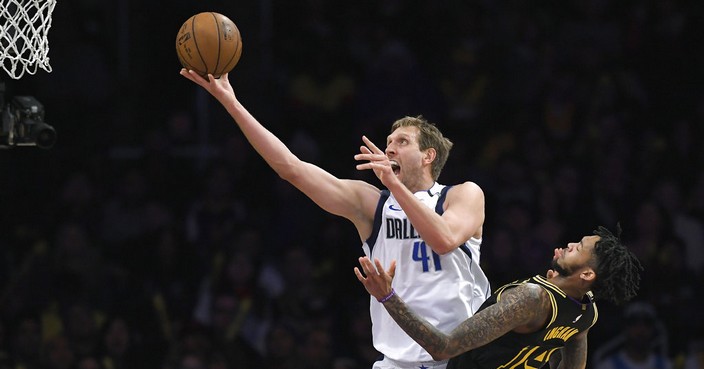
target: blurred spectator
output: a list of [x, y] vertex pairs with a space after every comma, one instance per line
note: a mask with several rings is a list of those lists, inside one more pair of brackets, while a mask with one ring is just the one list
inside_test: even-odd
[[298, 339], [295, 330], [284, 323], [274, 323], [268, 331], [265, 342], [265, 350], [262, 367], [264, 369], [298, 369], [302, 363], [300, 355], [297, 351]]
[[326, 369], [332, 367], [334, 355], [330, 333], [327, 329], [321, 327], [317, 327], [305, 332], [303, 341], [300, 350], [301, 363], [305, 363], [306, 368], [315, 369]]
[[361, 296], [349, 306], [350, 313], [348, 315], [347, 327], [348, 337], [343, 342], [343, 346], [339, 351], [342, 359], [348, 358], [354, 362], [360, 368], [370, 368], [374, 362], [378, 361], [381, 355], [375, 348], [372, 343], [370, 338], [372, 334], [372, 327], [368, 308], [367, 310], [368, 300], [368, 296]]
[[657, 254], [661, 243], [665, 240], [671, 237], [669, 225], [669, 219], [661, 206], [656, 203], [651, 199], [647, 199], [637, 205], [633, 216], [635, 229], [631, 233], [634, 238], [629, 242], [629, 246], [634, 253], [638, 256], [646, 270], [655, 270]]
[[12, 364], [12, 357], [11, 347], [9, 346], [10, 342], [8, 341], [10, 332], [8, 332], [8, 326], [6, 322], [0, 320], [0, 369], [10, 369]]
[[[194, 259], [195, 251], [186, 242], [183, 231], [172, 226], [162, 228], [149, 233], [140, 242], [141, 251], [135, 259], [132, 277], [130, 284], [143, 291], [144, 296], [163, 302], [163, 308], [167, 313], [172, 325], [178, 327], [186, 325], [191, 320], [193, 309], [196, 303], [195, 298], [197, 292], [198, 280], [197, 270], [191, 266]], [[144, 305], [141, 301], [134, 301], [129, 304], [124, 302], [120, 306], [119, 311], [130, 311], [130, 309], [138, 309]], [[140, 325], [147, 327], [150, 319], [146, 318], [135, 320]]]
[[453, 50], [447, 67], [440, 80], [440, 87], [445, 100], [448, 104], [447, 124], [456, 129], [468, 129], [462, 125], [470, 121], [473, 129], [481, 129], [478, 118], [482, 110], [482, 104], [486, 102], [488, 85], [492, 82], [486, 70], [481, 69], [486, 67], [480, 64], [482, 59], [481, 49], [477, 42], [466, 41], [460, 44]]
[[183, 356], [180, 360], [177, 369], [207, 369], [206, 359], [202, 356], [198, 355], [194, 353], [188, 353]]
[[73, 369], [75, 364], [75, 354], [68, 339], [62, 335], [58, 335], [53, 337], [52, 337], [45, 341], [43, 347], [43, 367], [47, 369]]
[[94, 238], [82, 224], [70, 222], [61, 224], [57, 228], [53, 247], [52, 264], [53, 277], [52, 281], [54, 288], [52, 292], [54, 297], [64, 304], [69, 304], [79, 300], [90, 301], [97, 304], [109, 302], [111, 296], [107, 295], [103, 285], [107, 272], [103, 267], [103, 256], [100, 249], [96, 246]]
[[700, 369], [704, 367], [704, 340], [699, 339], [697, 340], [693, 340], [689, 346], [687, 355], [685, 358], [684, 369]]
[[42, 328], [39, 316], [30, 312], [25, 312], [23, 315], [16, 317], [13, 328], [11, 330], [11, 337], [10, 342], [12, 357], [15, 367], [19, 367], [29, 369], [42, 369], [41, 356], [41, 352], [43, 343], [41, 330]]
[[77, 358], [75, 368], [78, 369], [106, 369], [101, 363], [99, 359], [95, 356], [86, 356]]
[[152, 349], [149, 355], [141, 355], [140, 350], [140, 341], [134, 329], [129, 325], [128, 320], [121, 316], [117, 315], [111, 317], [103, 324], [103, 328], [101, 332], [100, 363], [105, 369], [133, 369], [154, 367], [159, 361], [151, 358], [160, 351]]
[[[326, 138], [331, 137], [344, 137], [349, 134], [351, 126], [349, 122], [357, 87], [347, 58], [341, 53], [339, 44], [333, 40], [329, 34], [323, 41], [311, 40], [311, 55], [308, 56], [306, 65], [300, 67], [293, 71], [289, 79], [286, 101], [286, 108], [288, 119], [294, 127], [310, 133], [314, 138], [311, 142], [319, 142], [323, 149], [333, 149], [337, 146]], [[303, 156], [302, 160], [309, 160]]]
[[108, 197], [104, 206], [101, 233], [105, 242], [115, 248], [109, 252], [125, 257], [123, 249], [129, 241], [140, 236], [144, 231], [144, 222], [149, 189], [144, 173], [137, 168], [132, 168], [121, 174]]
[[63, 324], [66, 337], [74, 353], [79, 356], [92, 355], [98, 353], [101, 342], [100, 324], [102, 319], [100, 312], [87, 303], [77, 301], [68, 305], [65, 312], [62, 314], [63, 318]]
[[250, 316], [251, 300], [241, 299], [232, 294], [223, 291], [213, 296], [212, 317], [211, 325], [214, 344], [217, 350], [223, 353], [223, 358], [227, 364], [249, 368], [258, 367], [263, 349], [257, 346], [260, 337], [265, 335], [267, 326], [255, 321]]
[[96, 184], [87, 172], [83, 171], [78, 171], [68, 176], [67, 180], [63, 184], [61, 193], [58, 199], [57, 199], [52, 221], [59, 223], [71, 221], [80, 224], [93, 234], [99, 231], [99, 220], [101, 216], [102, 208], [100, 202], [102, 194], [100, 185]]
[[598, 348], [594, 355], [595, 369], [636, 369], [641, 368], [664, 369], [672, 369], [672, 364], [668, 356], [668, 347], [667, 334], [659, 321], [654, 307], [648, 303], [640, 302], [634, 302], [625, 307], [622, 333], [610, 341], [606, 342]]
[[685, 203], [686, 194], [684, 192], [686, 187], [679, 184], [672, 178], [664, 178], [663, 180], [655, 184], [653, 189], [655, 201], [661, 206], [671, 222], [672, 230], [673, 234], [683, 242], [683, 247], [681, 251], [683, 255], [682, 260], [683, 264], [688, 268], [691, 273], [697, 274], [704, 269], [704, 251], [700, 245], [704, 245], [704, 224], [691, 215]]
[[219, 165], [212, 168], [206, 173], [202, 182], [202, 189], [189, 205], [186, 216], [186, 237], [196, 253], [195, 267], [200, 276], [210, 269], [213, 259], [220, 251], [224, 250], [229, 240], [242, 225], [247, 215], [246, 210], [240, 198], [241, 194], [235, 192], [232, 175], [227, 168]]
[[213, 334], [212, 339], [226, 352], [234, 346], [242, 346], [240, 352], [233, 352], [233, 356], [254, 362], [257, 358], [257, 352], [264, 352], [264, 341], [268, 323], [267, 319], [269, 313], [268, 300], [258, 285], [261, 269], [261, 263], [245, 245], [239, 243], [226, 253], [221, 254], [217, 257], [223, 259], [212, 268], [214, 272], [202, 281], [195, 310], [193, 314], [195, 321], [212, 329]]
[[300, 245], [290, 247], [285, 251], [284, 258], [281, 262], [281, 268], [285, 286], [283, 291], [274, 301], [274, 311], [277, 318], [294, 326], [301, 333], [309, 328], [310, 320], [320, 314], [324, 314], [329, 307], [329, 300], [330, 286], [323, 284], [316, 274], [315, 265], [308, 249]]

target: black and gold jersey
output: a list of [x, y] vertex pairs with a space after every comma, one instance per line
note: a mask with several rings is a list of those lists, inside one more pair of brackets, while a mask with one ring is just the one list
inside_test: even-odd
[[578, 333], [586, 330], [595, 324], [598, 318], [598, 311], [593, 299], [593, 295], [589, 293], [580, 301], [567, 296], [562, 290], [541, 275], [526, 279], [513, 282], [505, 285], [496, 290], [488, 300], [481, 306], [480, 310], [494, 304], [501, 299], [502, 293], [508, 289], [527, 283], [539, 284], [549, 294], [552, 306], [552, 316], [544, 328], [533, 333], [525, 334], [510, 332], [487, 344], [462, 354], [450, 360], [447, 369], [485, 369], [540, 368], [547, 362], [552, 354], [564, 346], [565, 342]]

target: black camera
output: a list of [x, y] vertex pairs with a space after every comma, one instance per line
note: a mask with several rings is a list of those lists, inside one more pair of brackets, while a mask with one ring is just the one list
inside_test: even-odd
[[55, 129], [51, 126], [44, 122], [44, 108], [42, 104], [32, 96], [16, 96], [4, 106], [0, 106], [1, 112], [0, 137], [0, 147], [27, 146], [36, 146], [43, 149], [49, 149], [54, 145], [57, 135]]

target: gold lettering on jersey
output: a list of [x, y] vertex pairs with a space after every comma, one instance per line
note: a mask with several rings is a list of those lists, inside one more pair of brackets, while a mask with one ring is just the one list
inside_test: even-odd
[[517, 367], [521, 364], [524, 364], [530, 358], [531, 354], [539, 348], [538, 346], [531, 347], [529, 346], [523, 348], [514, 358], [507, 363], [498, 367], [497, 369], [512, 369]]
[[559, 339], [564, 342], [566, 341], [575, 334], [579, 332], [579, 330], [575, 328], [563, 326], [559, 326], [553, 328], [548, 331], [543, 340], [546, 341], [553, 339]]
[[498, 366], [497, 369], [516, 369], [520, 368], [527, 369], [537, 369], [542, 367], [549, 361], [551, 354], [561, 347], [549, 348], [542, 348], [538, 346], [527, 346], [522, 349], [515, 357], [505, 364]]

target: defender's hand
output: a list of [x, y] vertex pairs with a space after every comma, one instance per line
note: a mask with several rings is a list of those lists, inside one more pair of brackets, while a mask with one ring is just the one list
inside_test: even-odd
[[382, 299], [390, 294], [392, 289], [391, 284], [395, 272], [396, 264], [395, 260], [392, 261], [388, 271], [385, 271], [379, 260], [375, 259], [374, 265], [367, 256], [358, 258], [364, 274], [362, 273], [358, 267], [353, 268], [358, 279], [364, 286], [367, 291], [378, 300]]

